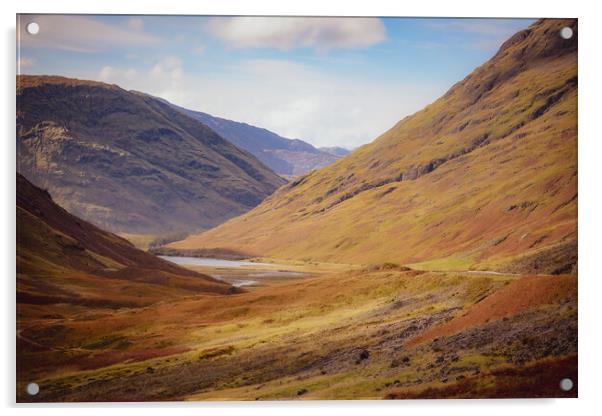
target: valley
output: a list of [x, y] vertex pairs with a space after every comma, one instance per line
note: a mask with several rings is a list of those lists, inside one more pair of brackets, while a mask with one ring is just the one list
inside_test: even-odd
[[[144, 258], [145, 266], [118, 272], [125, 259], [109, 262], [101, 269], [89, 260], [76, 260], [68, 247], [80, 245], [83, 256], [97, 256], [104, 242], [91, 234], [93, 228], [52, 204], [48, 196], [22, 179], [19, 188], [23, 212], [47, 214], [42, 221], [71, 234], [72, 238], [50, 233], [43, 238], [47, 247], [58, 243], [58, 252], [46, 251], [44, 257], [58, 265], [39, 268], [38, 251], [30, 239], [39, 234], [20, 227], [17, 326], [17, 400], [23, 402], [58, 401], [98, 401], [344, 399], [447, 397], [557, 397], [556, 378], [575, 377], [577, 292], [577, 276], [524, 276], [502, 273], [415, 270], [391, 263], [369, 265], [309, 262], [263, 258], [243, 260], [165, 256], [159, 260], [128, 245], [116, 252]], [[25, 395], [25, 385], [34, 379], [42, 389], [36, 397]], [[159, 279], [158, 268], [168, 269], [172, 277]], [[89, 230], [81, 236], [72, 232], [82, 227]], [[126, 241], [107, 235], [118, 245]], [[40, 295], [35, 287], [56, 297]], [[572, 398], [576, 390], [561, 394]], [[111, 256], [110, 245], [103, 249]]]
[[[41, 387], [41, 395], [34, 400], [56, 401], [227, 400], [336, 399], [365, 399], [437, 397], [542, 397], [564, 395], [572, 397], [576, 392], [557, 392], [557, 377], [575, 377], [576, 337], [576, 276], [518, 276], [415, 271], [391, 264], [337, 271], [317, 265], [315, 275], [262, 281], [260, 285], [235, 295], [200, 295], [156, 303], [148, 307], [115, 311], [87, 310], [67, 319], [45, 317], [32, 320], [22, 332], [19, 343], [25, 362], [36, 362], [36, 367], [23, 371], [20, 380], [37, 379]], [[309, 270], [308, 265], [296, 265], [296, 269]], [[512, 376], [512, 386], [503, 381]], [[20, 400], [33, 400], [22, 395]], [[537, 367], [545, 371], [532, 372]]]
[[550, 19], [539, 21], [506, 41], [492, 59], [479, 67], [426, 108], [401, 120], [387, 132], [329, 166], [302, 176], [280, 188], [255, 208], [210, 230], [167, 245], [174, 250], [217, 250], [225, 248], [249, 255], [322, 262], [365, 263], [393, 262], [433, 270], [488, 270], [518, 273], [574, 273], [576, 267], [577, 221], [577, 39], [565, 41], [556, 35], [563, 25], [576, 26], [575, 20]]
[[[542, 19], [508, 39], [494, 56], [426, 108], [404, 118], [373, 141], [348, 154], [340, 147], [323, 148], [330, 163], [286, 181], [262, 158], [227, 141], [212, 123], [236, 129], [237, 135], [259, 137], [254, 127], [175, 107], [164, 100], [108, 84], [57, 77], [18, 77], [17, 270], [17, 402], [189, 401], [194, 400], [326, 400], [458, 398], [538, 398], [578, 396], [577, 137], [577, 21], [569, 19]], [[564, 41], [556, 34], [564, 25], [573, 28], [576, 37]], [[566, 392], [558, 387], [561, 379], [572, 378], [575, 387]], [[25, 392], [29, 382], [37, 382], [41, 391], [33, 397]]]

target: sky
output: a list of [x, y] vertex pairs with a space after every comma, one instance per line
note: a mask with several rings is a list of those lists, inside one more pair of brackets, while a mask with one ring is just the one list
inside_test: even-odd
[[[351, 18], [166, 16], [64, 15], [21, 15], [18, 26], [17, 71], [22, 74], [57, 75], [106, 82], [161, 97], [186, 108], [266, 128], [288, 138], [299, 138], [317, 146], [342, 146], [350, 149], [373, 140], [404, 117], [419, 110], [446, 92], [449, 88], [491, 57], [508, 37], [533, 23], [532, 19]], [[37, 22], [40, 29], [36, 35], [27, 34], [26, 24]]]

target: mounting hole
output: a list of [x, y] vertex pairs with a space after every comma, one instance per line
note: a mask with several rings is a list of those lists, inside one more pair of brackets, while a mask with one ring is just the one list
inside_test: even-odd
[[35, 22], [31, 22], [26, 25], [26, 31], [31, 35], [35, 35], [39, 32], [40, 28], [38, 24]]
[[572, 38], [573, 34], [573, 30], [569, 27], [563, 27], [560, 31], [560, 35], [562, 38], [567, 40]]
[[568, 391], [572, 390], [573, 386], [574, 385], [572, 380], [569, 378], [565, 378], [561, 380], [559, 385], [560, 385], [561, 390], [568, 392]]
[[26, 391], [28, 395], [34, 396], [38, 394], [40, 389], [38, 384], [36, 383], [29, 383], [26, 387]]

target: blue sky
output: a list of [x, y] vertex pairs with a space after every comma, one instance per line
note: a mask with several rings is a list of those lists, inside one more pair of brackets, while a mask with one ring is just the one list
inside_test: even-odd
[[[341, 146], [352, 148], [371, 141], [404, 117], [424, 107], [494, 54], [505, 39], [534, 22], [529, 19], [470, 19], [233, 17], [22, 15], [18, 29], [18, 72], [28, 74], [50, 74], [102, 81], [156, 95], [188, 108], [270, 129], [286, 137], [303, 139], [317, 146]], [[40, 32], [34, 36], [27, 33], [24, 27], [33, 20], [40, 25]]]

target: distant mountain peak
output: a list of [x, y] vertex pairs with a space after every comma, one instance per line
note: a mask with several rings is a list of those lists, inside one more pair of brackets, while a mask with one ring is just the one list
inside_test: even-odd
[[249, 152], [275, 172], [284, 176], [297, 176], [328, 165], [336, 161], [340, 156], [316, 148], [310, 144], [298, 138], [288, 139], [266, 129], [243, 122], [234, 121], [219, 117], [200, 111], [190, 110], [161, 99], [161, 100], [189, 116], [205, 124], [236, 146]]

